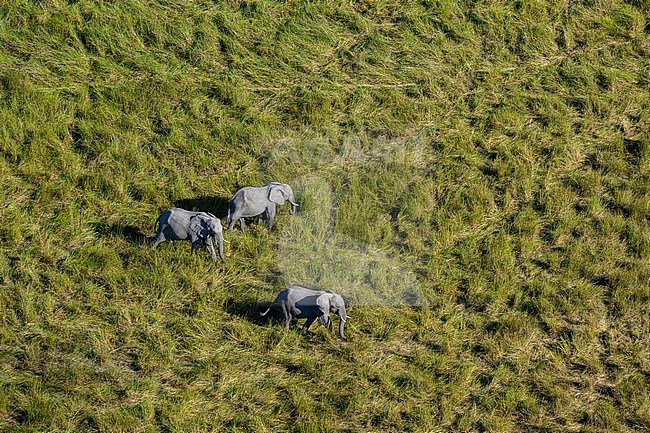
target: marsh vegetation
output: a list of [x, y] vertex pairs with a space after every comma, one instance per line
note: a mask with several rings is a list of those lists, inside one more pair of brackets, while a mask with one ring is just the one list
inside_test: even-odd
[[[133, 0], [112, 2], [7, 0], [0, 7], [0, 430], [9, 432], [354, 431], [627, 432], [650, 430], [650, 23], [648, 1], [388, 1], [384, 2], [162, 1]], [[301, 207], [294, 217], [281, 207], [272, 232], [262, 223], [226, 234], [226, 264], [219, 272], [206, 254], [192, 255], [187, 245], [165, 243], [152, 252], [147, 243], [159, 212], [174, 206], [225, 216], [227, 199], [239, 188], [273, 181], [292, 183]], [[257, 303], [271, 300], [295, 278], [352, 296], [344, 343], [317, 325], [309, 337], [257, 317]], [[414, 288], [418, 302], [380, 301], [353, 295], [391, 290], [394, 285], [400, 294]]]

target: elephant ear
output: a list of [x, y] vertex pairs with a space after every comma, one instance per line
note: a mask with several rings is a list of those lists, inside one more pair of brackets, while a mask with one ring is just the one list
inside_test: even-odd
[[285, 198], [283, 190], [281, 185], [275, 185], [269, 188], [269, 193], [268, 197], [269, 201], [270, 201], [279, 205], [283, 205], [285, 202]]
[[321, 313], [319, 317], [319, 322], [325, 326], [329, 323], [330, 301], [330, 294], [325, 293], [317, 297], [316, 302], [317, 306]]
[[195, 217], [190, 218], [189, 229], [192, 243], [196, 242], [199, 239], [204, 239], [203, 232], [203, 226], [202, 221], [199, 217]]

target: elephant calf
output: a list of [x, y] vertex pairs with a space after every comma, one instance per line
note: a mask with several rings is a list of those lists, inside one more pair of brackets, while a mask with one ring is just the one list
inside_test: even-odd
[[287, 184], [272, 182], [262, 187], [245, 187], [238, 190], [230, 200], [227, 221], [228, 227], [231, 231], [238, 220], [243, 231], [247, 228], [243, 218], [249, 218], [262, 215], [268, 220], [269, 228], [272, 228], [276, 211], [276, 205], [283, 205], [287, 200], [291, 205], [290, 214], [293, 214], [299, 205], [295, 201], [294, 195], [291, 187]]
[[216, 265], [217, 259], [212, 239], [217, 243], [218, 247], [219, 256], [224, 263], [223, 242], [224, 241], [221, 221], [212, 214], [203, 212], [192, 212], [178, 208], [172, 208], [163, 212], [159, 217], [157, 221], [158, 229], [153, 242], [152, 248], [154, 248], [162, 242], [168, 240], [190, 240], [192, 244], [192, 251], [194, 251], [202, 245], [209, 251]]
[[[335, 313], [340, 316], [338, 334], [341, 339], [346, 340], [344, 333], [344, 326], [349, 316], [346, 315], [345, 303], [341, 296], [330, 291], [316, 291], [299, 286], [293, 286], [289, 287], [281, 292], [274, 301], [272, 306], [279, 307], [283, 315], [287, 331], [292, 318], [306, 318], [307, 320], [302, 329], [306, 332], [317, 317], [321, 324], [331, 329], [330, 313]], [[264, 317], [270, 310], [271, 306], [265, 312], [259, 314]]]

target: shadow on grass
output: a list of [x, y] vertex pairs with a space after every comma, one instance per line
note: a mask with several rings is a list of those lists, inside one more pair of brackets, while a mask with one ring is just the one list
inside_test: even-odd
[[[243, 300], [232, 298], [228, 298], [224, 304], [224, 310], [228, 313], [237, 316], [257, 325], [264, 325], [270, 323], [275, 323], [283, 321], [280, 311], [277, 307], [273, 306], [271, 302], [258, 302], [251, 300]], [[261, 316], [261, 313], [266, 311], [271, 306], [270, 310], [265, 316]]]
[[94, 224], [93, 223], [94, 231], [100, 236], [106, 237], [111, 236], [118, 236], [123, 237], [130, 242], [136, 244], [145, 244], [151, 239], [138, 227], [130, 225], [124, 225], [119, 223], [109, 224], [105, 222], [99, 222]]
[[229, 198], [210, 196], [199, 196], [199, 197], [183, 199], [179, 200], [174, 203], [174, 206], [190, 211], [211, 213], [221, 219], [225, 219], [227, 215], [229, 203]]

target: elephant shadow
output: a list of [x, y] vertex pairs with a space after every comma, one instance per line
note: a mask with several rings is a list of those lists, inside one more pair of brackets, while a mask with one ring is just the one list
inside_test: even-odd
[[[272, 302], [259, 302], [252, 300], [244, 300], [233, 298], [229, 298], [224, 304], [224, 310], [229, 314], [237, 316], [254, 324], [263, 325], [270, 323], [282, 322], [282, 316], [278, 308], [274, 307]], [[264, 316], [260, 314], [268, 309], [271, 306], [269, 313]]]
[[190, 211], [211, 213], [221, 219], [225, 218], [227, 214], [229, 206], [229, 198], [218, 197], [214, 196], [200, 196], [193, 198], [181, 199], [175, 202], [174, 206]]
[[136, 244], [143, 244], [148, 242], [150, 238], [137, 226], [130, 225], [126, 225], [119, 223], [112, 223], [100, 222], [94, 224], [94, 230], [96, 234], [103, 237], [114, 236], [118, 236], [123, 237], [130, 242]]

